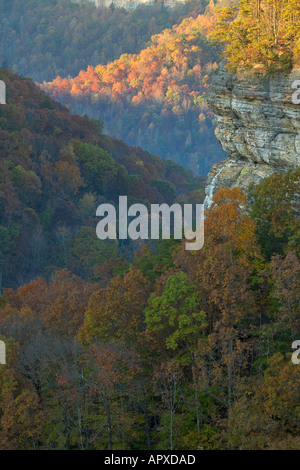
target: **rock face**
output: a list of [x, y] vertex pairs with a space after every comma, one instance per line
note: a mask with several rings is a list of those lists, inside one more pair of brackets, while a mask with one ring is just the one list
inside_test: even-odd
[[213, 195], [222, 186], [234, 187], [239, 186], [245, 189], [253, 182], [257, 184], [264, 178], [275, 172], [296, 169], [300, 163], [300, 104], [293, 103], [295, 95], [295, 81], [300, 79], [300, 68], [296, 68], [289, 74], [280, 74], [264, 79], [262, 71], [229, 73], [224, 64], [220, 64], [207, 95], [207, 101], [210, 107], [214, 111], [218, 125], [216, 135], [223, 148], [229, 155], [227, 159], [213, 166], [208, 176], [205, 204], [206, 208], [213, 206]]
[[[91, 2], [95, 3], [96, 6], [102, 8], [106, 7], [107, 9], [112, 3], [115, 7], [124, 8], [128, 10], [134, 9], [141, 5], [151, 5], [158, 4], [163, 6], [167, 8], [173, 8], [179, 4], [185, 4], [185, 0], [89, 0]], [[71, 0], [75, 3], [79, 3], [79, 0]], [[88, 0], [83, 0], [86, 2]]]

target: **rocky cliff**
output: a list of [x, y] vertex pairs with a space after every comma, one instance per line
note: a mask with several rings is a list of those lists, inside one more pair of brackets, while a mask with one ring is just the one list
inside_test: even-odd
[[300, 165], [300, 104], [293, 104], [292, 97], [294, 90], [292, 86], [295, 80], [300, 80], [300, 69], [296, 68], [289, 74], [278, 74], [272, 77], [264, 78], [263, 73], [257, 70], [252, 72], [239, 71], [235, 74], [229, 73], [224, 64], [220, 64], [207, 95], [207, 102], [215, 114], [218, 125], [216, 135], [223, 148], [228, 154], [227, 159], [213, 166], [208, 176], [205, 205], [208, 208], [212, 206], [214, 193], [222, 186], [234, 187], [239, 186], [245, 189], [253, 182], [257, 183], [274, 172], [295, 169]]
[[[173, 8], [179, 4], [185, 4], [185, 0], [84, 0], [84, 2], [91, 1], [89, 2], [95, 3], [96, 6], [102, 8], [108, 8], [112, 3], [115, 7], [124, 8], [128, 10], [136, 8], [141, 5], [151, 5], [158, 4], [167, 8]], [[75, 3], [79, 3], [79, 0], [71, 0]]]

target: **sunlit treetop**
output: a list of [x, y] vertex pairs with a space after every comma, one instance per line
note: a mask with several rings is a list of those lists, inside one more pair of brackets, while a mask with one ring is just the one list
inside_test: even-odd
[[279, 70], [288, 71], [292, 66], [300, 61], [300, 40], [299, 35], [300, 13], [300, 5], [298, 0], [241, 0], [238, 6], [227, 7], [220, 10], [217, 26], [211, 36], [214, 41], [224, 43], [224, 50], [223, 55], [227, 59], [229, 68], [234, 71], [238, 66], [249, 68], [260, 68], [272, 72]]

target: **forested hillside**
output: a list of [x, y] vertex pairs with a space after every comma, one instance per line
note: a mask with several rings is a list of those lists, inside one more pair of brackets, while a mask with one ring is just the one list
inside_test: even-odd
[[108, 65], [89, 66], [86, 71], [82, 71], [73, 79], [66, 79], [59, 77], [45, 86], [52, 96], [81, 114], [87, 114], [94, 117], [102, 116], [107, 133], [166, 158], [171, 158], [191, 169], [197, 174], [205, 175], [213, 164], [224, 158], [224, 152], [218, 144], [214, 135], [213, 115], [208, 109], [203, 96], [209, 85], [210, 75], [216, 68], [219, 49], [211, 45], [208, 38], [217, 21], [212, 1], [204, 14], [184, 19], [181, 24], [152, 37], [151, 44], [139, 54], [126, 54]]
[[221, 189], [215, 197], [217, 205], [206, 215], [205, 244], [201, 251], [186, 252], [183, 246], [161, 241], [159, 253], [146, 246], [138, 251], [131, 266], [123, 265], [123, 275], [115, 276], [112, 268], [120, 263], [117, 259], [109, 261], [110, 272], [102, 265], [102, 272], [106, 272], [106, 284], [90, 283], [65, 271], [58, 271], [50, 283], [40, 278], [14, 291], [6, 291], [0, 300], [0, 320], [1, 338], [7, 342], [8, 364], [0, 369], [0, 449], [117, 449], [200, 450], [223, 449], [299, 449], [300, 367], [291, 362], [291, 342], [300, 335], [299, 308], [299, 260], [295, 248], [299, 247], [299, 220], [295, 215], [295, 207], [299, 212], [299, 201], [294, 198], [299, 186], [299, 171], [285, 175], [274, 175], [252, 190], [250, 195], [254, 208], [249, 216], [240, 211], [246, 203], [245, 194], [239, 189]]
[[[139, 53], [127, 54], [106, 65], [91, 66], [73, 79], [58, 78], [47, 87], [58, 99], [101, 119], [82, 118], [52, 99], [32, 79], [21, 77], [6, 69], [0, 69], [0, 77], [7, 85], [7, 104], [0, 107], [0, 354], [6, 348], [6, 361], [0, 356], [0, 450], [95, 450], [124, 451], [157, 450], [168, 455], [173, 451], [238, 450], [300, 450], [300, 350], [291, 345], [300, 338], [300, 217], [300, 170], [284, 166], [284, 158], [277, 151], [274, 172], [259, 183], [237, 188], [238, 178], [214, 192], [212, 208], [205, 211], [205, 241], [202, 250], [186, 251], [184, 240], [100, 241], [96, 236], [95, 208], [103, 202], [117, 203], [119, 195], [127, 195], [130, 203], [202, 203], [204, 180], [172, 160], [166, 160], [104, 134], [103, 117], [116, 135], [137, 135], [140, 142], [162, 146], [161, 155], [173, 158], [200, 172], [221, 156], [212, 141], [213, 119], [203, 100], [218, 55], [209, 40], [219, 20], [221, 41], [230, 67], [265, 68], [258, 80], [266, 88], [258, 93], [269, 113], [253, 97], [253, 81], [240, 101], [257, 120], [275, 134], [270, 144], [264, 133], [252, 140], [250, 152], [255, 152], [253, 141], [263, 150], [264, 165], [283, 127], [264, 96], [270, 94], [264, 74], [290, 69], [298, 57], [298, 39], [294, 27], [295, 16], [286, 6], [287, 0], [257, 1], [255, 11], [250, 0], [242, 0], [241, 12], [226, 10], [217, 18], [212, 1], [205, 13], [191, 17], [153, 37], [150, 45]], [[295, 131], [285, 148], [296, 167], [299, 141]], [[284, 100], [296, 130], [299, 126], [296, 106], [289, 96]], [[257, 130], [249, 125], [242, 129], [236, 124], [239, 133], [228, 134], [242, 147], [241, 131], [250, 136]], [[278, 10], [282, 13], [277, 44], [270, 28], [270, 10], [276, 26]], [[68, 2], [49, 1], [58, 12], [71, 7]], [[224, 106], [221, 118], [233, 121], [230, 106]], [[15, 29], [23, 18], [3, 14], [2, 24], [15, 17]], [[261, 50], [254, 44], [263, 24]], [[29, 9], [37, 0], [29, 0], [23, 4]], [[43, 40], [32, 35], [33, 45]], [[6, 0], [1, 3], [12, 13]], [[243, 45], [248, 56], [242, 59]], [[227, 79], [226, 88], [234, 83]], [[81, 5], [73, 5], [76, 13]]]
[[65, 77], [69, 75], [75, 76], [89, 65], [104, 64], [118, 58], [124, 53], [137, 53], [146, 46], [152, 35], [181, 22], [184, 17], [196, 12], [202, 11], [204, 2], [200, 0], [194, 0], [189, 2], [184, 6], [170, 10], [156, 6], [140, 7], [136, 10], [132, 11], [112, 7], [104, 9], [95, 7], [92, 3], [82, 4], [74, 3], [70, 0], [0, 0], [0, 67], [8, 68], [17, 73], [30, 77], [39, 82], [52, 80], [58, 75]]
[[[94, 274], [94, 268], [120, 249], [116, 244], [107, 242], [102, 244], [95, 236], [95, 210], [102, 201], [117, 202], [119, 194], [128, 195], [129, 201], [148, 203], [172, 201], [179, 195], [201, 187], [190, 172], [171, 161], [164, 161], [143, 151], [102, 135], [102, 122], [70, 115], [68, 111], [59, 104], [54, 102], [29, 79], [23, 79], [7, 71], [0, 71], [0, 79], [7, 83], [7, 105], [0, 107], [0, 279], [4, 286], [17, 287], [41, 274], [48, 277], [58, 268], [67, 267], [84, 278]], [[123, 253], [131, 250], [123, 246]], [[203, 199], [203, 188], [198, 195]]]

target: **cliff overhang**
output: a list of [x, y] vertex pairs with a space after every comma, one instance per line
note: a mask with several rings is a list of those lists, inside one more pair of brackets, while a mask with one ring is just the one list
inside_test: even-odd
[[247, 72], [240, 70], [235, 73], [230, 73], [222, 62], [214, 75], [207, 96], [207, 101], [210, 107], [214, 111], [217, 123], [216, 135], [223, 148], [228, 154], [227, 159], [213, 166], [208, 175], [205, 204], [206, 208], [210, 208], [214, 203], [213, 198], [216, 191], [222, 186], [233, 187], [237, 186], [247, 189], [251, 183], [258, 184], [264, 178], [275, 172], [292, 170], [298, 168], [300, 163], [300, 104], [294, 104], [292, 97], [294, 92], [293, 85], [295, 81], [300, 79], [300, 68], [296, 67], [289, 74], [279, 73], [273, 76], [266, 77], [265, 72], [258, 70]]

